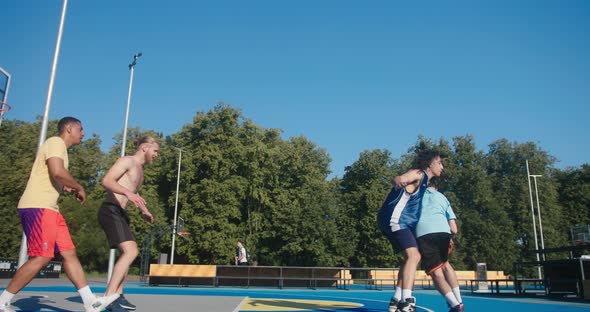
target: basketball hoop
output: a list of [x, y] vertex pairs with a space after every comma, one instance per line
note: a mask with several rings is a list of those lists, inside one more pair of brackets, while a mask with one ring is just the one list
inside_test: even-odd
[[11, 107], [8, 103], [1, 101], [0, 102], [0, 112], [2, 115], [6, 112], [8, 112], [11, 108]]

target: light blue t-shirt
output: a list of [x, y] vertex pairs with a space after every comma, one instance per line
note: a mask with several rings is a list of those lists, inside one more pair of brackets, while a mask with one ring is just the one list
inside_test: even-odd
[[422, 201], [422, 210], [420, 218], [415, 230], [416, 232], [416, 238], [427, 234], [444, 232], [445, 233], [451, 233], [449, 224], [447, 220], [456, 219], [455, 215], [447, 198], [441, 193], [429, 187], [425, 192]]

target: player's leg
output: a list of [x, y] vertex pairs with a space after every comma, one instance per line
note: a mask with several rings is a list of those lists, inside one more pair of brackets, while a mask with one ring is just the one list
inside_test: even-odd
[[121, 291], [121, 293], [127, 273], [130, 266], [138, 255], [138, 250], [137, 245], [135, 241], [126, 241], [119, 244], [118, 248], [120, 252], [120, 255], [113, 269], [113, 272], [108, 286], [106, 292], [107, 295]]
[[100, 311], [117, 299], [118, 295], [109, 297], [96, 297], [92, 292], [90, 288], [81, 264], [78, 257], [66, 223], [62, 215], [58, 213], [56, 220], [57, 236], [56, 234], [55, 246], [56, 252], [60, 253], [63, 259], [63, 266], [66, 273], [71, 282], [73, 283], [79, 293], [84, 305], [85, 311], [90, 312]]
[[458, 279], [456, 273], [454, 269], [448, 261], [447, 261], [445, 265], [442, 269], [446, 280], [452, 289], [452, 291], [459, 302], [462, 303], [462, 299], [459, 286]]

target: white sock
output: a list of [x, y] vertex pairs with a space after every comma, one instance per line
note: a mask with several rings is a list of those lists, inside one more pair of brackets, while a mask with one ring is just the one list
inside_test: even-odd
[[96, 297], [95, 296], [92, 292], [89, 286], [88, 285], [79, 289], [78, 290], [78, 291], [81, 297], [84, 304], [84, 305], [88, 305], [92, 304], [92, 303]]
[[394, 297], [397, 301], [401, 301], [402, 297], [402, 292], [401, 287], [396, 287], [394, 295]]
[[0, 305], [9, 305], [11, 301], [15, 295], [11, 293], [6, 290], [4, 290], [0, 296]]
[[462, 299], [460, 291], [460, 288], [458, 287], [454, 287], [456, 288], [452, 288], [452, 291], [455, 297], [459, 302], [460, 303], [462, 303]]
[[454, 292], [447, 292], [449, 293], [445, 294], [445, 299], [446, 299], [448, 303], [451, 308], [457, 306], [459, 303], [455, 297], [453, 293]]
[[402, 296], [403, 300], [405, 300], [412, 297], [412, 290], [410, 289], [402, 289]]

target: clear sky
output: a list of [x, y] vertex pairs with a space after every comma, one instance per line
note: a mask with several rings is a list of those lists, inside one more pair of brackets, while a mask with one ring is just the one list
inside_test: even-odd
[[[69, 115], [81, 118], [88, 136], [96, 132], [102, 139], [105, 152], [113, 143], [113, 136], [123, 128], [129, 78], [128, 65], [137, 51], [143, 53], [135, 70], [129, 125], [172, 134], [191, 121], [197, 111], [208, 111], [220, 100], [241, 109], [246, 117], [263, 127], [283, 129], [284, 138], [303, 135], [329, 152], [333, 176], [342, 176], [345, 166], [352, 164], [363, 150], [386, 148], [396, 158], [408, 151], [420, 134], [435, 139], [472, 134], [480, 150], [487, 151], [487, 144], [501, 138], [522, 143], [532, 141], [559, 159], [558, 168], [589, 163], [590, 37], [590, 1], [344, 1], [308, 0], [288, 1], [241, 1], [69, 0], [50, 116], [54, 120]], [[31, 121], [43, 113], [62, 4], [60, 0], [2, 0], [0, 11], [0, 65], [13, 76], [7, 101], [14, 107], [4, 118]]]

